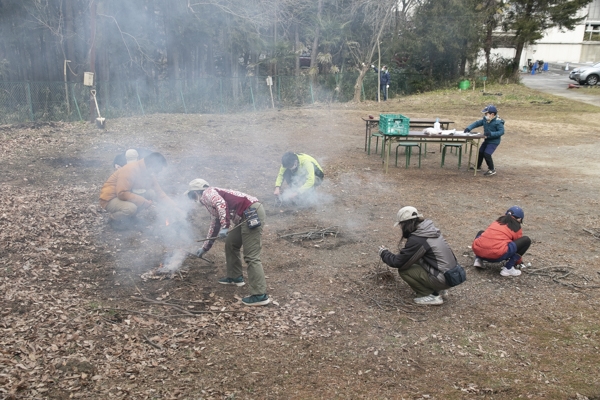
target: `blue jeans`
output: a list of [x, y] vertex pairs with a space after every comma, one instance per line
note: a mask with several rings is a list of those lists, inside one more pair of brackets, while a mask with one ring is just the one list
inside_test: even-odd
[[380, 87], [381, 96], [382, 96], [384, 101], [387, 100], [387, 85], [385, 84], [381, 84]]

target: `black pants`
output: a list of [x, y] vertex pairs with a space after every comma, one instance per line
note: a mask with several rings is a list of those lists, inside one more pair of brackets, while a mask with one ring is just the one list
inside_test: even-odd
[[489, 170], [494, 170], [494, 165], [492, 157], [493, 152], [495, 151], [499, 144], [491, 144], [484, 141], [479, 150], [478, 156], [477, 167], [478, 171], [482, 165], [484, 158]]

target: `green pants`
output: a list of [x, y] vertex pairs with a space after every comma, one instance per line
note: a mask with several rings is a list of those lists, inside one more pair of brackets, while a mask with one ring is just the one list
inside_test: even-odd
[[265, 223], [266, 216], [263, 205], [257, 202], [249, 207], [256, 210], [262, 225], [251, 230], [244, 220], [239, 227], [229, 231], [225, 243], [225, 247], [227, 270], [227, 277], [232, 278], [236, 278], [242, 275], [242, 260], [240, 250], [243, 247], [243, 256], [247, 266], [248, 284], [251, 295], [257, 295], [266, 294], [266, 283], [263, 268], [260, 259], [261, 251], [262, 247], [261, 238], [263, 227]]
[[[107, 203], [106, 207], [106, 211], [108, 211], [111, 219], [116, 221], [120, 221], [132, 217], [136, 215], [138, 211], [138, 207], [133, 203], [129, 201], [124, 201], [119, 199], [115, 197]], [[147, 190], [143, 193], [140, 193], [139, 195], [149, 200], [154, 200], [156, 196], [154, 190]]]
[[409, 269], [400, 271], [399, 272], [400, 277], [416, 292], [418, 297], [423, 297], [432, 294], [435, 290], [430, 282], [428, 273], [418, 264], [413, 264]]

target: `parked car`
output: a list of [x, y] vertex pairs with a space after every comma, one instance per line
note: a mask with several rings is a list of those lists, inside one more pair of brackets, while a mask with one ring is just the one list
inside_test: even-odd
[[600, 62], [588, 67], [579, 67], [572, 70], [569, 76], [570, 79], [575, 81], [579, 84], [596, 85], [600, 80]]

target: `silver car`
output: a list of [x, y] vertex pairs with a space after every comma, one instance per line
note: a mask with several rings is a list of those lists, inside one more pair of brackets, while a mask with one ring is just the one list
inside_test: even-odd
[[599, 82], [600, 78], [600, 62], [588, 67], [579, 67], [572, 70], [569, 76], [570, 79], [575, 81], [579, 84], [595, 85]]

